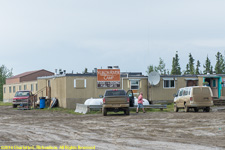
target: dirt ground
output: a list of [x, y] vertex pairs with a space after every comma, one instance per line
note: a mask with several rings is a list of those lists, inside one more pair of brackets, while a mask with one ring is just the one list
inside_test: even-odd
[[78, 145], [83, 147], [87, 146], [91, 147], [95, 146], [96, 149], [113, 149], [124, 150], [129, 149], [133, 150], [146, 149], [156, 149], [154, 150], [165, 149], [171, 150], [178, 149], [198, 149], [202, 150], [209, 149], [225, 149], [225, 111], [218, 111], [215, 108], [211, 113], [201, 112], [197, 113], [193, 112], [186, 113], [181, 111], [177, 113], [173, 112], [149, 112], [145, 114], [141, 112], [137, 114], [132, 113], [128, 116], [115, 114], [104, 117], [100, 114], [94, 115], [77, 115], [58, 112], [53, 112], [37, 110], [22, 110], [12, 109], [11, 106], [0, 106], [0, 146], [53, 146], [60, 148], [60, 146], [73, 146], [78, 148]]

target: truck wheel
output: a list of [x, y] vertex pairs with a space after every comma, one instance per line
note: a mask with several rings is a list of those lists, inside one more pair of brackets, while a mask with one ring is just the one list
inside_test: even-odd
[[205, 110], [206, 112], [210, 112], [210, 107], [206, 107]]
[[125, 112], [126, 115], [130, 115], [130, 111], [128, 107]]
[[13, 104], [13, 108], [17, 108], [17, 105], [15, 104]]
[[185, 112], [189, 112], [189, 107], [185, 104], [184, 108]]
[[107, 116], [107, 109], [105, 108], [103, 108], [103, 112], [102, 110], [103, 114], [103, 116]]
[[196, 107], [195, 109], [194, 107], [194, 111], [197, 112], [200, 110]]
[[175, 103], [174, 105], [174, 112], [178, 112], [179, 110], [179, 109]]

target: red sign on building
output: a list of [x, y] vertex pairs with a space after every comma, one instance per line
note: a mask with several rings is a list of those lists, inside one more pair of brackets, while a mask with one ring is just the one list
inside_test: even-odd
[[120, 69], [98, 69], [97, 72], [97, 77], [98, 87], [120, 87]]

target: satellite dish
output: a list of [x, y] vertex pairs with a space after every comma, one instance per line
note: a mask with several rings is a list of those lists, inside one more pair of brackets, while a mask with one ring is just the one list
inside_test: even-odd
[[160, 76], [158, 72], [153, 71], [153, 72], [150, 73], [148, 77], [148, 81], [150, 84], [151, 85], [157, 85], [158, 84], [160, 80]]

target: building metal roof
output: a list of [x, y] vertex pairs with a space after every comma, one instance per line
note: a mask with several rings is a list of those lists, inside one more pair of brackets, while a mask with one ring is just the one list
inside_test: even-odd
[[[208, 74], [200, 75], [192, 75], [189, 74], [185, 75], [160, 75], [161, 78], [170, 78], [185, 77], [186, 79], [187, 81], [187, 79], [192, 80], [198, 80], [198, 77], [213, 77], [218, 76], [225, 77], [225, 74], [214, 74], [206, 75]], [[49, 76], [38, 77], [38, 79], [47, 79], [63, 77], [70, 77], [74, 76], [75, 77], [79, 76], [82, 77], [97, 77], [97, 73], [76, 73], [78, 74], [69, 73], [63, 74], [65, 73], [61, 74], [60, 74]], [[141, 74], [143, 73], [139, 72], [122, 72], [121, 71], [120, 76], [124, 78], [124, 77], [135, 78], [145, 78], [149, 77]]]
[[[54, 78], [67, 77], [75, 77], [79, 76], [86, 77], [97, 77], [97, 73], [83, 73], [85, 74], [79, 73], [75, 74], [69, 73], [65, 73], [67, 74], [58, 74], [50, 76], [37, 77], [39, 78], [37, 79], [50, 79]], [[128, 77], [126, 76], [131, 77], [137, 77], [141, 78], [144, 77], [146, 78], [147, 76], [142, 75], [142, 73], [140, 72], [121, 72], [121, 75], [119, 76], [124, 77]]]
[[[21, 78], [32, 74], [35, 73], [42, 71], [46, 71], [49, 72], [49, 71], [42, 69], [41, 70], [31, 71], [26, 72], [16, 75], [12, 77], [6, 79], [10, 79]], [[51, 71], [50, 73], [52, 73]]]

